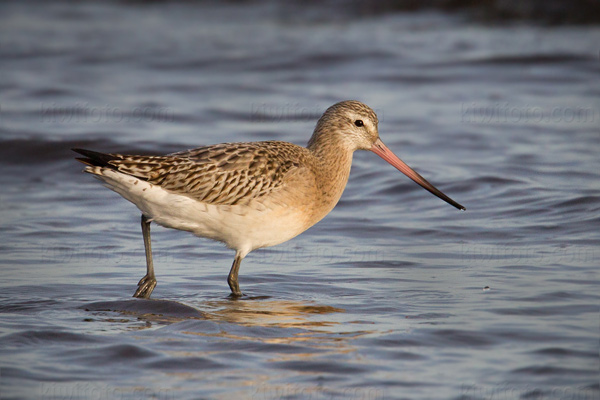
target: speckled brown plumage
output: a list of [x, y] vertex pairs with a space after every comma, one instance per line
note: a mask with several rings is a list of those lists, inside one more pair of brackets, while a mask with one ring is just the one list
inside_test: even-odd
[[252, 199], [259, 199], [277, 190], [286, 183], [286, 175], [303, 168], [304, 161], [310, 156], [304, 148], [290, 143], [274, 141], [247, 143], [228, 143], [208, 146], [163, 156], [146, 156], [111, 154], [114, 158], [107, 164], [118, 171], [144, 180], [171, 192], [181, 194], [209, 204], [224, 205], [248, 204]]

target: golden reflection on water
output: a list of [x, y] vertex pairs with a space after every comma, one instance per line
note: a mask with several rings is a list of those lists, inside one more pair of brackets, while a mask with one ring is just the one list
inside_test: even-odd
[[[94, 313], [93, 320], [125, 324], [127, 330], [144, 330], [189, 320], [207, 320], [222, 324], [223, 328], [220, 332], [188, 331], [183, 332], [190, 335], [219, 337], [242, 340], [258, 340], [265, 343], [286, 343], [313, 342], [332, 347], [338, 350], [345, 345], [340, 343], [373, 332], [365, 328], [366, 321], [347, 321], [343, 315], [346, 311], [340, 308], [303, 301], [283, 300], [275, 300], [268, 298], [248, 298], [240, 300], [225, 300], [190, 302], [186, 304], [177, 301], [165, 300], [132, 300], [112, 302], [99, 302], [86, 305], [86, 310]], [[256, 337], [256, 331], [249, 331], [247, 335], [226, 325], [231, 324], [247, 327], [281, 328], [283, 330], [266, 332], [264, 337]], [[122, 318], [114, 318], [114, 312], [118, 312]]]
[[[234, 301], [228, 300], [203, 302], [200, 307], [206, 319], [217, 322], [224, 322], [249, 327], [260, 327], [290, 329], [295, 327], [296, 331], [289, 331], [283, 330], [279, 333], [270, 332], [263, 337], [247, 336], [239, 332], [229, 332], [225, 330], [216, 333], [194, 332], [188, 331], [184, 333], [203, 336], [216, 336], [230, 339], [249, 340], [257, 340], [264, 343], [283, 344], [302, 343], [312, 342], [311, 347], [330, 348], [339, 353], [352, 351], [348, 346], [348, 341], [356, 337], [371, 333], [370, 331], [360, 330], [357, 325], [348, 325], [348, 322], [342, 322], [341, 314], [345, 313], [344, 309], [328, 306], [288, 300], [277, 300], [262, 299]], [[293, 358], [297, 359], [303, 355], [295, 353]]]
[[[371, 333], [370, 331], [360, 330], [360, 326], [343, 320], [344, 309], [329, 306], [290, 300], [249, 299], [236, 301], [226, 300], [205, 302], [196, 306], [201, 309], [207, 320], [224, 323], [223, 330], [218, 332], [188, 331], [182, 332], [190, 335], [219, 338], [243, 342], [258, 342], [266, 344], [299, 346], [293, 351], [270, 349], [267, 363], [297, 363], [312, 362], [321, 363], [339, 354], [350, 354], [357, 351], [352, 339]], [[249, 377], [244, 386], [255, 389], [257, 394], [266, 394], [271, 395], [279, 392], [279, 387], [273, 385], [268, 376], [261, 375], [260, 371], [248, 371]], [[255, 327], [278, 328], [263, 331], [252, 329], [229, 329], [230, 324], [251, 328]], [[282, 376], [292, 372], [283, 367], [280, 372]], [[321, 370], [311, 372], [309, 367], [304, 374], [322, 373]], [[182, 357], [189, 356], [189, 352], [181, 352], [178, 356]], [[206, 351], [199, 351], [196, 355], [207, 356]], [[279, 398], [280, 396], [270, 397], [266, 398]]]
[[340, 323], [329, 319], [315, 318], [317, 316], [322, 316], [337, 313], [344, 313], [344, 309], [328, 306], [308, 304], [302, 302], [286, 300], [235, 301], [226, 301], [203, 302], [203, 313], [207, 319], [249, 326], [277, 327], [282, 328], [316, 328], [333, 326]]

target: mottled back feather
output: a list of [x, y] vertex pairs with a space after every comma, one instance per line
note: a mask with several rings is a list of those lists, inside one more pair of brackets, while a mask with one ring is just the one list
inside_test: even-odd
[[170, 191], [184, 195], [209, 204], [222, 205], [246, 204], [253, 199], [259, 199], [279, 189], [285, 185], [287, 174], [298, 172], [302, 169], [307, 169], [305, 162], [310, 153], [304, 148], [287, 142], [269, 141], [267, 142], [237, 143], [228, 143], [209, 146], [162, 156], [147, 156], [111, 154], [112, 159], [108, 162], [109, 166], [121, 172], [144, 180]]

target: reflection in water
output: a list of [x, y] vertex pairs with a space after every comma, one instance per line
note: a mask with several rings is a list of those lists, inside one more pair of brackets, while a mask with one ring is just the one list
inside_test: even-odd
[[[219, 323], [220, 331], [207, 332], [201, 325], [186, 328], [184, 334], [223, 341], [229, 344], [220, 346], [229, 350], [236, 349], [242, 352], [253, 348], [253, 352], [267, 356], [264, 362], [279, 370], [279, 378], [298, 372], [307, 375], [319, 375], [342, 369], [352, 372], [361, 370], [361, 363], [354, 355], [357, 351], [353, 339], [373, 332], [360, 330], [361, 324], [350, 325], [341, 318], [346, 310], [330, 306], [291, 300], [272, 300], [268, 298], [247, 298], [242, 300], [225, 300], [204, 302], [200, 305], [207, 320]], [[273, 376], [265, 375], [258, 369], [246, 374], [245, 386], [255, 389], [254, 396], [271, 399], [298, 396], [304, 397], [310, 393], [311, 397], [329, 396], [331, 388], [326, 389], [321, 385], [281, 385]], [[203, 350], [171, 353], [177, 357], [203, 356], [210, 354]]]
[[[158, 299], [126, 299], [128, 300], [108, 301], [103, 301], [86, 304], [82, 308], [89, 312], [93, 312], [96, 319], [102, 322], [117, 323], [123, 323], [127, 324], [127, 330], [140, 330], [147, 329], [162, 325], [167, 325], [190, 319], [204, 319], [203, 313], [193, 307], [174, 301]], [[113, 313], [120, 313], [123, 318], [114, 318]], [[88, 317], [87, 322], [94, 322], [94, 319]]]
[[[336, 334], [335, 341], [343, 337], [352, 338], [372, 332], [360, 329], [366, 322], [358, 322], [349, 326], [347, 322], [342, 324], [343, 319], [335, 316], [346, 312], [343, 308], [289, 300], [272, 300], [267, 297], [254, 297], [234, 301], [230, 300], [207, 301], [194, 304], [184, 304], [178, 301], [151, 299], [134, 299], [89, 303], [82, 307], [85, 311], [93, 313], [94, 318], [85, 318], [89, 322], [94, 322], [115, 324], [109, 330], [121, 331], [125, 325], [125, 330], [144, 330], [191, 320], [208, 320], [222, 325], [218, 334], [203, 331], [205, 325], [198, 325], [199, 331], [186, 331], [186, 333], [205, 336], [217, 336], [242, 339], [244, 329], [234, 329], [235, 333], [228, 332], [233, 329], [230, 324], [243, 328], [263, 327], [273, 329], [262, 333], [266, 336], [259, 339], [279, 343], [317, 339], [324, 334]], [[120, 317], [115, 317], [114, 313], [119, 313]], [[253, 334], [252, 339], [258, 338]], [[102, 329], [106, 332], [106, 326]]]
[[216, 301], [203, 303], [205, 318], [212, 320], [233, 323], [248, 326], [256, 326], [290, 328], [316, 328], [333, 326], [337, 324], [334, 320], [310, 318], [319, 315], [325, 315], [344, 312], [345, 310], [336, 307], [310, 304], [302, 302], [286, 300], [234, 301]]
[[[150, 328], [152, 323], [169, 324], [191, 319], [205, 319], [217, 322], [224, 322], [248, 326], [256, 326], [286, 328], [302, 328], [309, 329], [335, 326], [339, 323], [329, 319], [311, 318], [337, 313], [342, 313], [346, 310], [330, 306], [325, 306], [287, 300], [269, 300], [265, 297], [232, 301], [228, 300], [202, 302], [192, 306], [175, 301], [148, 299], [134, 299], [118, 301], [106, 301], [87, 304], [81, 308], [99, 315], [116, 312], [124, 316], [131, 316], [137, 319], [146, 321]], [[104, 319], [108, 322], [131, 322], [126, 318], [111, 318]]]

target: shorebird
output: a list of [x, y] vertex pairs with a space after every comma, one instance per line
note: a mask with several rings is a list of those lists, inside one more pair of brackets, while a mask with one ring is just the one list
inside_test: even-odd
[[233, 297], [243, 296], [237, 280], [241, 262], [247, 254], [256, 249], [277, 245], [293, 238], [317, 223], [331, 211], [339, 200], [348, 181], [354, 150], [371, 150], [431, 193], [461, 210], [465, 208], [441, 192], [396, 156], [384, 144], [379, 137], [377, 116], [373, 110], [361, 102], [351, 100], [337, 103], [327, 109], [318, 121], [307, 147], [281, 141], [271, 141], [217, 144], [162, 156], [107, 154], [81, 149], [72, 149], [85, 157], [76, 159], [87, 165], [83, 172], [91, 173], [108, 187], [138, 207], [142, 214], [141, 223], [146, 257], [147, 273], [139, 282], [133, 297], [149, 298], [157, 283], [153, 265], [150, 232], [151, 222], [170, 228], [191, 232], [195, 235], [223, 242], [237, 253], [227, 279]]

